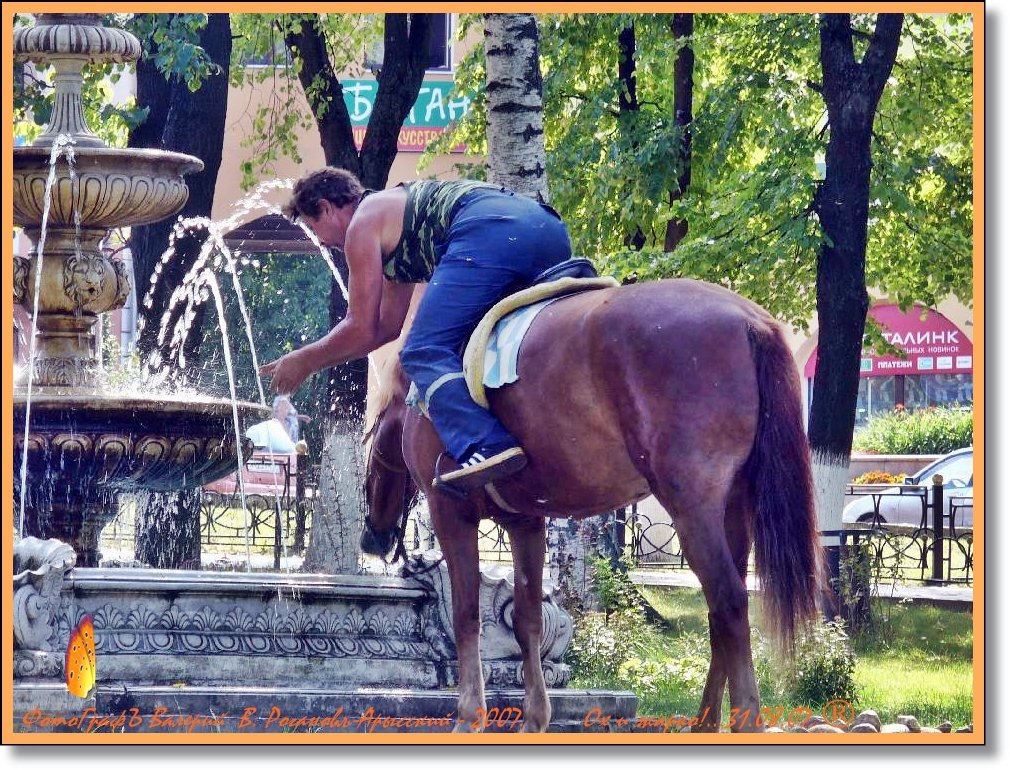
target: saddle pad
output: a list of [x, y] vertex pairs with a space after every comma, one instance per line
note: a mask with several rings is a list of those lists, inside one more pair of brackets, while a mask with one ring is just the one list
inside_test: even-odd
[[517, 363], [521, 342], [537, 314], [548, 304], [564, 296], [592, 289], [616, 287], [620, 285], [614, 277], [605, 276], [594, 278], [563, 278], [534, 286], [505, 298], [490, 309], [471, 336], [463, 356], [463, 370], [472, 399], [483, 407], [489, 407], [484, 387], [500, 387], [518, 379]]

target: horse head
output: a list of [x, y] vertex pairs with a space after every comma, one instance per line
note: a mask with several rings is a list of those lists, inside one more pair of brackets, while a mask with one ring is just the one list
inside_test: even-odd
[[395, 356], [392, 364], [380, 378], [377, 414], [366, 431], [364, 439], [366, 445], [365, 492], [367, 511], [361, 538], [361, 548], [365, 552], [385, 559], [396, 549], [393, 561], [403, 548], [402, 540], [409, 510], [416, 498], [417, 491], [404, 460], [402, 445], [403, 421], [406, 410], [405, 399], [406, 383]]

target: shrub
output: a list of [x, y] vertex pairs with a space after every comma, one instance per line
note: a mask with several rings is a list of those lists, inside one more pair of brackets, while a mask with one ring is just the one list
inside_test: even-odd
[[566, 655], [575, 675], [592, 686], [605, 686], [617, 679], [623, 665], [638, 658], [643, 652], [648, 632], [644, 614], [640, 609], [629, 608], [611, 612], [609, 616], [602, 613], [586, 612], [573, 616], [573, 638]]
[[922, 410], [910, 411], [900, 408], [891, 413], [879, 415], [870, 419], [866, 426], [858, 430], [853, 436], [853, 449], [864, 452], [888, 454], [944, 454], [973, 444], [973, 414], [970, 408], [958, 407], [930, 407]]
[[797, 639], [793, 666], [788, 677], [788, 687], [798, 701], [807, 705], [819, 707], [834, 699], [854, 700], [857, 693], [855, 678], [856, 658], [843, 622], [840, 618], [833, 621], [819, 621]]

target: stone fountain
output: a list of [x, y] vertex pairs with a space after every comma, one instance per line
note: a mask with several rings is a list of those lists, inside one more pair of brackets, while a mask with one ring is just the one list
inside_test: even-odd
[[[32, 314], [37, 307], [36, 356], [15, 385], [14, 408], [15, 499], [21, 499], [23, 457], [27, 464], [24, 521], [25, 534], [63, 539], [74, 548], [81, 566], [98, 565], [97, 538], [102, 527], [117, 514], [119, 492], [140, 489], [167, 491], [196, 487], [234, 471], [238, 454], [232, 402], [191, 396], [117, 395], [101, 392], [102, 373], [95, 354], [98, 315], [123, 306], [132, 288], [123, 261], [105, 256], [101, 244], [111, 228], [147, 224], [179, 212], [189, 196], [183, 175], [200, 171], [204, 163], [195, 157], [165, 151], [110, 148], [86, 126], [81, 93], [84, 67], [91, 64], [134, 61], [142, 54], [138, 39], [126, 31], [103, 27], [95, 14], [42, 14], [35, 26], [15, 30], [15, 60], [54, 66], [55, 101], [49, 126], [31, 146], [14, 148], [13, 219], [42, 252], [41, 258], [14, 257], [14, 301]], [[260, 406], [239, 404], [242, 419], [262, 419]], [[74, 161], [53, 152], [54, 143], [68, 143]]]
[[[140, 55], [140, 43], [127, 32], [103, 27], [94, 14], [44, 14], [34, 26], [15, 31], [15, 57], [55, 66], [56, 102], [50, 126], [33, 146], [14, 150], [14, 219], [35, 243], [44, 242], [41, 260], [15, 259], [15, 301], [38, 311], [37, 356], [14, 390], [16, 500], [19, 496], [21, 454], [27, 443], [26, 533], [14, 551], [14, 732], [91, 731], [194, 732], [451, 730], [454, 726], [456, 670], [448, 573], [437, 554], [414, 554], [398, 575], [325, 575], [98, 568], [97, 538], [102, 525], [115, 515], [119, 491], [138, 489], [171, 490], [200, 485], [235, 470], [237, 452], [231, 403], [207, 398], [115, 396], [100, 392], [101, 371], [93, 351], [97, 315], [123, 305], [131, 286], [121, 263], [102, 254], [101, 243], [109, 228], [153, 222], [179, 211], [188, 196], [182, 176], [202, 168], [200, 160], [173, 152], [110, 149], [86, 127], [81, 99], [81, 72], [88, 63], [133, 61]], [[521, 654], [512, 634], [513, 588], [509, 570], [482, 570], [482, 645], [490, 708], [503, 718], [490, 728], [515, 729], [521, 708]], [[564, 689], [571, 673], [561, 659], [572, 636], [572, 620], [547, 593], [542, 604], [545, 630], [541, 651], [554, 709], [554, 729], [577, 729], [591, 708], [620, 719], [634, 716], [634, 695]], [[71, 631], [86, 613], [94, 619], [98, 684], [86, 701], [69, 694], [64, 683], [64, 654]], [[58, 166], [50, 187], [52, 147], [72, 138], [75, 165]], [[247, 403], [239, 409], [247, 419], [260, 408]]]

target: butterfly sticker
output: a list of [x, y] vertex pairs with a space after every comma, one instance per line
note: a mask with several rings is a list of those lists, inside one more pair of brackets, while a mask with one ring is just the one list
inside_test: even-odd
[[69, 692], [79, 698], [86, 699], [96, 684], [96, 659], [94, 630], [92, 617], [86, 613], [71, 635], [68, 644], [65, 661], [66, 684]]

